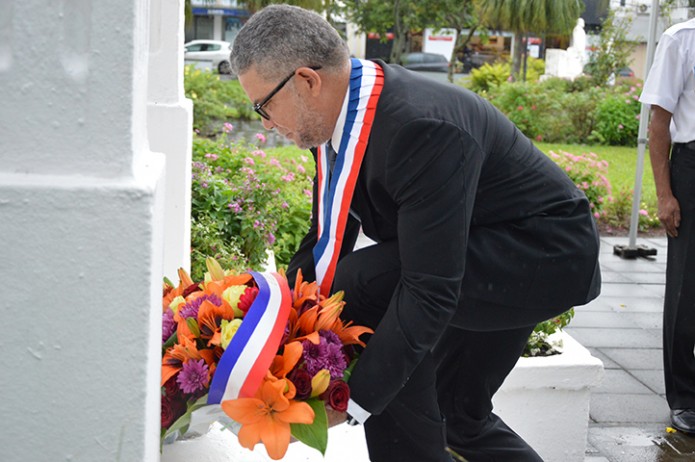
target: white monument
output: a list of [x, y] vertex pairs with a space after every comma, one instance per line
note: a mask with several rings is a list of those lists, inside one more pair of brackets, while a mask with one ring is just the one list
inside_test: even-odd
[[573, 30], [570, 43], [570, 47], [566, 50], [558, 49], [546, 49], [546, 60], [545, 78], [553, 76], [572, 80], [582, 74], [584, 67], [588, 61], [588, 55], [586, 50], [587, 44], [586, 34], [584, 30], [584, 20], [578, 17], [577, 24]]
[[[126, 0], [119, 2], [76, 0], [55, 2], [27, 1], [0, 1], [0, 244], [2, 287], [0, 310], [6, 322], [1, 340], [0, 375], [0, 459], [4, 462], [43, 461], [158, 461], [159, 453], [161, 334], [161, 287], [166, 213], [179, 228], [165, 231], [182, 234], [187, 166], [166, 167], [180, 191], [164, 193], [165, 155], [152, 152], [150, 144], [178, 162], [185, 162], [190, 131], [190, 107], [183, 99], [180, 80], [183, 0]], [[183, 265], [181, 236], [174, 252]]]

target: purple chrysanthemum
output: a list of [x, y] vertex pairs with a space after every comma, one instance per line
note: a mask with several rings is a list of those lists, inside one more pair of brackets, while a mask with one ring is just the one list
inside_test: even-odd
[[338, 335], [334, 332], [330, 330], [320, 330], [319, 333], [320, 337], [326, 340], [327, 343], [342, 346], [342, 343]]
[[197, 361], [193, 360], [190, 360], [183, 364], [182, 368], [178, 375], [177, 382], [183, 392], [191, 394], [197, 391], [206, 389], [209, 383], [208, 367], [204, 360], [202, 359]]
[[187, 303], [180, 308], [179, 313], [180, 316], [185, 319], [190, 317], [197, 318], [199, 308], [203, 301], [207, 300], [217, 306], [221, 306], [222, 302], [218, 296], [214, 294], [206, 294], [195, 299]]
[[[322, 369], [327, 369], [333, 379], [342, 378], [345, 369], [347, 365], [342, 349], [342, 345], [337, 337], [332, 331], [328, 335], [322, 331], [320, 334], [320, 341], [317, 346], [308, 340], [303, 341], [303, 357], [307, 372], [313, 376]], [[337, 343], [333, 342], [337, 339]]]
[[162, 320], [162, 343], [165, 343], [174, 332], [176, 329], [176, 323], [174, 320], [174, 315], [173, 311], [168, 309], [163, 313]]

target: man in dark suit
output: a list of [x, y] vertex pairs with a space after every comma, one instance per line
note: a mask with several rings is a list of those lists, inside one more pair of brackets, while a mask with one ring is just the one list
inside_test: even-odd
[[[230, 60], [241, 84], [268, 129], [276, 129], [303, 148], [311, 148], [317, 161], [312, 226], [287, 271], [291, 281], [300, 267], [307, 280], [317, 279], [323, 293], [345, 290], [345, 317], [376, 329], [349, 380], [352, 397], [348, 409], [351, 419], [364, 423], [371, 461], [451, 461], [446, 446], [471, 461], [537, 461], [542, 459], [492, 411], [491, 398], [515, 364], [535, 324], [594, 298], [599, 294], [598, 237], [587, 199], [565, 174], [490, 104], [469, 91], [451, 85], [435, 83], [395, 65], [352, 59], [336, 31], [317, 14], [289, 6], [270, 6], [251, 17], [236, 39]], [[360, 227], [376, 244], [353, 251]]]

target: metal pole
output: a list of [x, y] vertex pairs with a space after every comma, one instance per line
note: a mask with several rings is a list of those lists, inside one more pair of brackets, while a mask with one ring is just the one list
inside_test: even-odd
[[[614, 246], [614, 253], [626, 258], [634, 258], [638, 256], [656, 255], [656, 249], [651, 249], [643, 247], [637, 247], [636, 243], [637, 233], [639, 225], [639, 210], [641, 202], [641, 193], [644, 165], [644, 160], [647, 141], [647, 132], [649, 117], [649, 109], [646, 104], [641, 104], [640, 119], [638, 133], [637, 161], [629, 234], [629, 242], [627, 247], [623, 246]], [[653, 61], [655, 47], [657, 26], [660, 8], [659, 0], [652, 0], [649, 27], [649, 33], [647, 43], [647, 49], [646, 62], [644, 74], [644, 80], [646, 80]]]

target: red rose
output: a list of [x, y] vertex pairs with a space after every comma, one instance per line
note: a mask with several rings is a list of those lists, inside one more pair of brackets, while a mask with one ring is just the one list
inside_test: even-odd
[[176, 374], [169, 379], [163, 386], [164, 390], [164, 395], [170, 399], [176, 396], [181, 394], [178, 384], [176, 382], [176, 378], [178, 374]]
[[345, 412], [348, 406], [348, 402], [350, 398], [350, 390], [348, 384], [342, 380], [335, 380], [330, 383], [328, 388], [321, 397], [336, 411], [341, 412]]
[[304, 369], [297, 369], [292, 372], [288, 378], [290, 379], [295, 386], [296, 390], [296, 397], [301, 400], [308, 399], [311, 395], [312, 388], [311, 384], [312, 376]]
[[161, 429], [167, 429], [180, 417], [185, 413], [186, 407], [185, 403], [179, 399], [170, 399], [166, 397], [162, 397], [161, 406]]
[[238, 304], [238, 309], [245, 313], [247, 313], [255, 299], [259, 291], [258, 287], [247, 287], [242, 295], [240, 296]]

